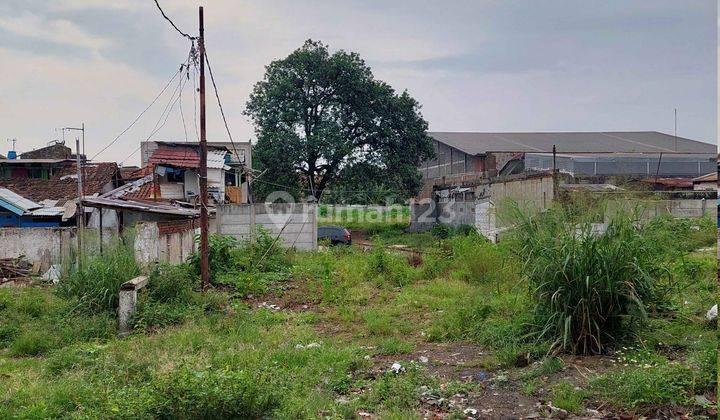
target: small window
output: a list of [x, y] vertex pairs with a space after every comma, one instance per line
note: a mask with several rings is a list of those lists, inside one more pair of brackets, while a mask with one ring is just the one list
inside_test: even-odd
[[186, 172], [182, 169], [175, 169], [167, 172], [167, 178], [168, 182], [180, 183], [184, 182], [184, 172]]

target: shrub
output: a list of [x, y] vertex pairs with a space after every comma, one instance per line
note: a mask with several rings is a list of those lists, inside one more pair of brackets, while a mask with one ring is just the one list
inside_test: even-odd
[[[236, 262], [234, 256], [234, 252], [240, 242], [233, 237], [219, 234], [210, 234], [208, 240], [208, 261], [211, 280], [215, 280], [218, 275], [235, 270]], [[198, 251], [188, 258], [188, 262], [194, 269], [197, 275], [200, 275], [200, 255]], [[199, 243], [199, 236], [195, 240]]]
[[232, 370], [228, 369], [198, 370], [183, 367], [174, 371], [153, 384], [153, 393], [155, 397], [155, 403], [152, 409], [154, 416], [160, 418], [208, 418], [212, 419], [231, 418], [264, 418], [279, 404], [280, 396], [274, 392], [271, 384], [257, 373], [247, 370]]
[[465, 224], [461, 224], [455, 228], [454, 233], [457, 236], [472, 236], [476, 235], [479, 236], [476, 229], [473, 225]]
[[556, 208], [535, 216], [519, 215], [520, 224], [516, 232], [517, 255], [526, 261], [524, 269], [535, 304], [534, 334], [539, 338], [552, 340], [554, 349], [580, 353], [599, 353], [637, 322], [646, 318], [646, 308], [655, 298], [655, 284], [657, 279], [667, 274], [652, 247], [627, 214], [617, 214], [610, 220], [606, 234], [593, 233], [591, 223], [570, 224], [562, 209]]
[[431, 230], [432, 235], [440, 239], [446, 239], [452, 236], [453, 230], [451, 226], [444, 224], [436, 224]]
[[488, 282], [493, 281], [501, 281], [501, 277], [504, 273], [504, 262], [501, 254], [496, 246], [480, 238], [478, 234], [469, 236], [459, 236], [451, 239], [454, 272], [453, 274], [459, 278], [467, 281]]
[[162, 263], [155, 266], [150, 274], [146, 289], [148, 298], [160, 302], [170, 302], [187, 303], [190, 299], [194, 289], [199, 287], [199, 278], [189, 265], [186, 264], [174, 265], [166, 263]]
[[408, 284], [415, 280], [416, 276], [415, 270], [409, 266], [407, 260], [403, 257], [388, 252], [380, 245], [376, 245], [373, 249], [368, 259], [368, 276], [376, 279], [379, 284], [389, 283], [395, 286], [403, 286]]
[[582, 407], [582, 403], [585, 398], [585, 393], [581, 390], [576, 390], [574, 386], [568, 382], [564, 381], [559, 383], [552, 388], [553, 399], [552, 400], [553, 405], [574, 414], [579, 413]]
[[103, 254], [93, 254], [85, 257], [82, 261], [81, 265], [70, 270], [68, 275], [62, 278], [57, 287], [57, 291], [62, 297], [79, 299], [85, 307], [93, 311], [103, 310], [108, 311], [114, 311], [118, 304], [118, 290], [123, 283], [139, 275], [140, 269], [136, 262], [133, 248], [129, 245], [119, 242], [107, 247]]
[[[209, 261], [211, 281], [217, 284], [235, 284], [229, 278], [238, 277], [234, 274], [228, 277], [229, 273], [250, 272], [272, 272], [287, 271], [289, 264], [288, 252], [282, 247], [280, 240], [270, 235], [268, 231], [259, 226], [256, 233], [251, 240], [240, 241], [232, 237], [214, 234], [209, 237]], [[189, 256], [188, 262], [199, 276], [200, 270], [200, 263], [199, 252]]]
[[43, 354], [54, 347], [54, 337], [48, 336], [47, 332], [39, 329], [26, 329], [17, 336], [10, 346], [10, 354], [13, 356], [35, 356]]

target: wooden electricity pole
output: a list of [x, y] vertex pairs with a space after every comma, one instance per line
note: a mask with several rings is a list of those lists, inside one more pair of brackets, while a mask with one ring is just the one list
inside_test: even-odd
[[78, 200], [76, 209], [77, 213], [76, 217], [77, 223], [77, 238], [78, 254], [77, 259], [78, 267], [80, 267], [82, 263], [82, 258], [83, 250], [82, 241], [84, 234], [84, 226], [85, 222], [84, 217], [84, 207], [82, 201], [84, 197], [84, 192], [82, 174], [80, 139], [76, 137], [76, 155], [77, 177]]
[[200, 265], [203, 288], [207, 288], [210, 286], [208, 233], [209, 227], [208, 217], [207, 164], [206, 122], [205, 87], [205, 59], [203, 7], [199, 7], [199, 36], [198, 43], [200, 67], [200, 78], [199, 82], [200, 96], [200, 150], [199, 179], [201, 212], [200, 215]]

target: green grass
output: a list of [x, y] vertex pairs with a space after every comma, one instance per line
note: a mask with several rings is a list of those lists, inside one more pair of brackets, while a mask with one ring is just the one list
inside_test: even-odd
[[[404, 254], [381, 248], [368, 252], [352, 247], [332, 248], [323, 252], [273, 253], [259, 268], [258, 257], [267, 244], [248, 250], [247, 245], [218, 243], [218, 255], [227, 255], [230, 260], [216, 260], [222, 290], [200, 292], [194, 264], [149, 268], [150, 284], [140, 293], [133, 333], [125, 339], [116, 338], [116, 321], [111, 302], [98, 292], [131, 274], [117, 269], [119, 260], [86, 268], [104, 276], [84, 294], [78, 286], [92, 279], [85, 274], [70, 282], [74, 288], [0, 289], [0, 418], [149, 418], [153, 417], [216, 418], [240, 417], [269, 418], [356, 418], [361, 410], [382, 418], [413, 418], [421, 415], [420, 393], [426, 392], [449, 399], [459, 392], [482, 393], [481, 386], [433, 374], [434, 365], [457, 376], [471, 367], [509, 378], [508, 390], [541, 399], [578, 415], [586, 405], [650, 415], [659, 407], [693, 406], [695, 394], [712, 396], [716, 389], [717, 333], [701, 319], [716, 298], [716, 252], [687, 252], [706, 245], [705, 232], [694, 231], [676, 251], [660, 254], [667, 276], [657, 287], [645, 320], [618, 339], [607, 356], [599, 356], [609, 364], [598, 374], [574, 375], [575, 370], [551, 353], [551, 341], [534, 339], [536, 297], [517, 253], [518, 241], [493, 245], [470, 235], [441, 238], [399, 234], [391, 227], [377, 230], [375, 240], [397, 236], [407, 243], [423, 243], [427, 250], [419, 267], [410, 266]], [[447, 361], [456, 346], [473, 354], [457, 366]], [[674, 221], [652, 226], [654, 238], [679, 229]], [[279, 302], [284, 310], [258, 309], [258, 301]], [[395, 359], [407, 369], [398, 375], [386, 371]], [[410, 362], [422, 355], [431, 358], [428, 364]], [[250, 305], [243, 302], [248, 293], [254, 295]]]
[[552, 402], [554, 406], [565, 410], [570, 413], [579, 414], [582, 407], [582, 403], [585, 398], [586, 393], [581, 390], [576, 389], [573, 385], [567, 382], [560, 382], [552, 387]]

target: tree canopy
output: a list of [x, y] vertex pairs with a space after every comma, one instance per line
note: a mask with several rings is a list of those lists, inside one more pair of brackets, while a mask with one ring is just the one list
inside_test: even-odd
[[[310, 40], [285, 58], [273, 61], [267, 66], [264, 78], [255, 85], [245, 111], [255, 124], [257, 143], [254, 148], [254, 160], [264, 173], [252, 187], [261, 196], [282, 186], [291, 193], [298, 194], [302, 192], [320, 201], [325, 189], [349, 192], [348, 188], [373, 188], [377, 190], [394, 192], [393, 196], [406, 198], [417, 194], [421, 186], [421, 176], [417, 168], [421, 162], [433, 156], [432, 142], [427, 133], [428, 125], [420, 113], [420, 104], [406, 92], [398, 93], [386, 83], [375, 79], [370, 69], [358, 54], [341, 50], [331, 54], [326, 44]], [[356, 182], [364, 177], [366, 182]]]

